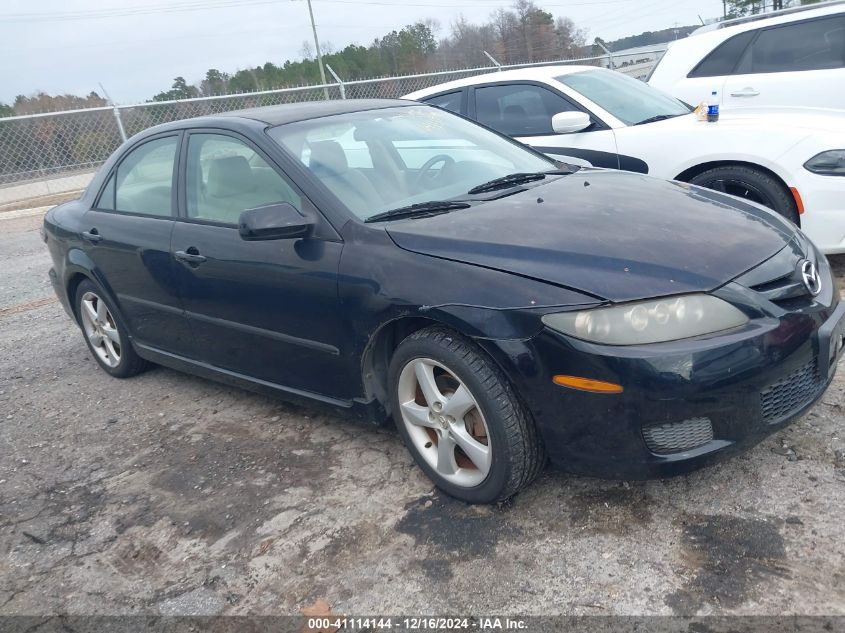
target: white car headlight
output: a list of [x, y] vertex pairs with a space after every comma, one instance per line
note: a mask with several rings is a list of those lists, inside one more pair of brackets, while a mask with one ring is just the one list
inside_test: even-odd
[[542, 316], [543, 323], [550, 328], [577, 338], [597, 343], [611, 345], [636, 345], [670, 341], [703, 335], [740, 326], [748, 322], [747, 316], [733, 306], [722, 300], [707, 294], [693, 294], [683, 296], [573, 312], [549, 314]]
[[822, 175], [835, 176], [845, 176], [845, 149], [831, 150], [820, 153], [809, 159], [804, 165], [805, 169], [814, 173]]

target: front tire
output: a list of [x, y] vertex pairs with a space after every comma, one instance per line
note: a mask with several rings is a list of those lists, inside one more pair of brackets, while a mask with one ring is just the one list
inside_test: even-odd
[[761, 204], [775, 211], [796, 225], [799, 223], [798, 209], [795, 201], [789, 190], [778, 180], [760, 169], [739, 165], [728, 165], [707, 170], [689, 180], [692, 184], [732, 195]]
[[147, 362], [138, 356], [131, 344], [127, 329], [120, 319], [113, 305], [105, 297], [105, 293], [91, 281], [86, 280], [78, 285], [75, 297], [75, 306], [80, 326], [91, 354], [102, 369], [114, 377], [123, 378], [134, 376], [147, 368]]
[[389, 372], [393, 417], [402, 438], [417, 463], [441, 491], [468, 503], [490, 503], [504, 500], [518, 492], [536, 478], [545, 463], [543, 446], [532, 419], [515, 394], [507, 379], [485, 354], [470, 341], [444, 327], [435, 326], [421, 330], [409, 336], [398, 347], [391, 361]]

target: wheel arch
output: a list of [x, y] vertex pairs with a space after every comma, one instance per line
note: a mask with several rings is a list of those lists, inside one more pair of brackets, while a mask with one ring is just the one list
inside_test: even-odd
[[95, 283], [91, 277], [77, 270], [71, 273], [68, 277], [65, 286], [69, 304], [77, 324], [79, 324], [79, 314], [75, 299], [77, 290], [79, 286], [82, 282], [87, 280]]
[[[454, 317], [448, 314], [439, 314], [431, 316], [403, 315], [390, 320], [379, 326], [370, 336], [361, 357], [361, 373], [365, 399], [369, 401], [374, 399], [381, 405], [384, 421], [390, 418], [392, 412], [388, 381], [390, 363], [394, 352], [401, 342], [413, 333], [428, 327], [438, 326], [446, 328], [473, 342], [508, 379], [513, 382], [511, 372], [517, 368], [512, 362], [524, 349], [520, 341], [532, 335], [503, 337], [497, 341], [510, 350], [511, 354], [502, 349], [494, 354], [495, 345], [489, 346], [484, 344], [490, 337], [484, 336], [477, 338], [480, 334], [473, 324]], [[518, 384], [511, 384], [517, 392]], [[511, 350], [511, 346], [520, 348]]]
[[385, 420], [391, 416], [391, 410], [388, 384], [388, 370], [393, 353], [400, 343], [408, 336], [424, 328], [439, 325], [455, 329], [454, 326], [433, 318], [414, 316], [401, 316], [386, 322], [373, 332], [368, 341], [363, 353], [361, 371], [365, 395], [367, 399], [375, 399], [381, 404], [385, 414]]
[[695, 177], [711, 169], [721, 167], [733, 167], [737, 166], [757, 170], [772, 178], [782, 187], [792, 201], [795, 206], [795, 215], [798, 219], [798, 225], [800, 228], [800, 215], [797, 203], [795, 201], [795, 194], [782, 176], [770, 167], [763, 165], [758, 162], [736, 159], [725, 159], [703, 162], [687, 168], [676, 176], [673, 180], [688, 182]]
[[[75, 321], [79, 324], [79, 316], [75, 298], [78, 287], [84, 281], [89, 281], [101, 290], [114, 307], [118, 317], [122, 319], [124, 323], [128, 323], [126, 319], [121, 306], [106, 279], [99, 275], [92, 261], [84, 252], [77, 250], [69, 252], [64, 271], [64, 286]], [[129, 330], [129, 337], [132, 338], [132, 334]]]
[[723, 159], [703, 162], [689, 167], [674, 177], [675, 180], [686, 182], [698, 175], [710, 169], [719, 167], [740, 166], [759, 170], [774, 178], [788, 190], [789, 188], [783, 177], [775, 171], [769, 167], [756, 162], [746, 160], [734, 159]]

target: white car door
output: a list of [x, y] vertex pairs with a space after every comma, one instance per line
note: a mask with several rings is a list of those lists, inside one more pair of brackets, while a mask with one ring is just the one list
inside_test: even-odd
[[845, 109], [845, 15], [840, 14], [785, 24], [760, 30], [748, 47], [733, 72], [725, 81], [723, 103], [726, 108], [748, 106], [795, 106]]
[[533, 147], [557, 160], [577, 165], [614, 168], [620, 168], [614, 131], [594, 116], [589, 127], [580, 132], [557, 134], [552, 131], [551, 117], [559, 112], [586, 111], [571, 100], [545, 84], [529, 81], [511, 81], [472, 87], [469, 91], [470, 118]]
[[845, 69], [821, 70], [758, 74], [743, 74], [729, 77], [725, 83], [723, 104], [725, 108], [757, 106], [785, 106], [845, 109]]
[[747, 31], [733, 36], [722, 42], [710, 51], [687, 72], [675, 82], [662, 86], [658, 83], [656, 87], [665, 91], [695, 107], [701, 103], [709, 100], [713, 91], [716, 91], [721, 104], [724, 105], [725, 85], [726, 81], [734, 70], [739, 60], [756, 34], [754, 31]]

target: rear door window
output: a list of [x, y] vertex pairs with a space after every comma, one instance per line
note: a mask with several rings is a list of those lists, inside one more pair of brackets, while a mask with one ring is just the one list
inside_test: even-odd
[[149, 141], [130, 151], [117, 167], [115, 182], [115, 209], [120, 211], [159, 216], [171, 216], [174, 169], [178, 145], [178, 136], [170, 136]]
[[824, 18], [795, 23], [763, 30], [749, 47], [736, 70], [736, 74], [749, 74], [845, 68], [845, 16], [833, 16]]

